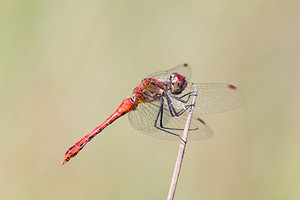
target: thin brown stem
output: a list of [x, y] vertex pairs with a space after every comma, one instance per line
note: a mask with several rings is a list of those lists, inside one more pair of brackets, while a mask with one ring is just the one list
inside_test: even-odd
[[[192, 117], [193, 110], [194, 106], [191, 106], [191, 108], [188, 116], [187, 119], [185, 127], [180, 144], [176, 162], [175, 166], [171, 183], [168, 195], [167, 200], [173, 200], [174, 197], [177, 184], [182, 163], [186, 145], [187, 142], [189, 129]], [[192, 105], [195, 105], [196, 94], [193, 98]], [[198, 93], [197, 89], [197, 85], [196, 84], [195, 92]]]

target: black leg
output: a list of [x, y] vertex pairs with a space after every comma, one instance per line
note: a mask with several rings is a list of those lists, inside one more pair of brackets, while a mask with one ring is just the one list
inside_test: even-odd
[[[156, 117], [154, 124], [155, 127], [160, 130], [173, 135], [178, 137], [182, 140], [181, 136], [170, 131], [169, 130], [179, 131], [183, 131], [184, 129], [165, 127], [163, 124], [163, 120], [164, 104], [164, 98], [162, 98], [162, 101], [160, 106], [159, 111]], [[173, 111], [170, 110], [171, 116], [173, 117], [177, 117], [181, 115], [175, 116], [177, 115], [172, 115], [172, 112], [175, 112], [175, 110]], [[198, 130], [198, 128], [193, 128], [195, 129], [190, 129], [190, 131]], [[176, 109], [173, 107], [174, 108], [170, 108], [170, 104], [169, 107], [169, 109]], [[158, 119], [159, 121], [159, 127], [158, 124]], [[189, 108], [191, 106], [190, 104]]]
[[181, 115], [188, 109], [192, 106], [193, 106], [193, 104], [185, 105], [185, 108], [182, 109], [178, 111], [177, 112], [171, 100], [167, 94], [166, 96], [168, 105], [171, 116], [174, 117], [176, 116], [177, 117]]
[[[163, 115], [163, 112], [164, 100], [165, 99], [161, 98], [162, 100], [161, 105], [159, 109], [159, 111], [157, 115], [155, 120], [154, 125], [156, 128], [169, 134], [171, 134], [178, 137], [183, 141], [183, 140], [180, 135], [176, 134], [166, 130], [164, 130], [169, 128], [164, 127], [162, 122], [163, 118], [162, 119]], [[160, 128], [158, 125], [157, 127], [157, 122], [159, 118]], [[170, 129], [173, 130], [178, 130], [176, 129]]]
[[[196, 92], [189, 92], [180, 97], [178, 97], [172, 94], [170, 94], [171, 97], [183, 103], [187, 103], [189, 100], [191, 96], [196, 96], [198, 95], [194, 93]], [[182, 99], [187, 96], [188, 96], [186, 100]]]

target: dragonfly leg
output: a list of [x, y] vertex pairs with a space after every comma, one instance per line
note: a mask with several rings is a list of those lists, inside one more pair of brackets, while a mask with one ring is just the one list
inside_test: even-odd
[[182, 109], [178, 111], [177, 112], [171, 100], [168, 96], [169, 95], [166, 95], [167, 101], [169, 108], [170, 113], [172, 117], [178, 117], [182, 115], [182, 114], [186, 112], [186, 110], [187, 110], [192, 107], [195, 106], [195, 102], [194, 104], [189, 104], [184, 106], [186, 107]]
[[[167, 127], [163, 125], [163, 113], [164, 109], [163, 108], [164, 104], [164, 100], [162, 97], [162, 102], [155, 120], [154, 125], [156, 128], [165, 132], [173, 135], [178, 137], [184, 142], [185, 142], [179, 134], [174, 133], [168, 130], [180, 131], [182, 131], [185, 129], [173, 128]], [[198, 130], [198, 128], [193, 128], [195, 129], [188, 129], [191, 131]], [[176, 117], [175, 115], [171, 117]], [[158, 119], [159, 121], [159, 126], [158, 123]]]
[[[170, 129], [163, 126], [163, 124], [162, 119], [163, 121], [163, 110], [164, 100], [162, 97], [162, 101], [160, 106], [159, 111], [157, 114], [154, 124], [154, 125], [156, 128], [169, 134], [171, 134], [180, 138], [180, 140], [184, 141], [185, 142], [181, 137], [181, 136], [170, 131], [164, 129]], [[159, 126], [158, 123], [158, 119], [159, 121]]]
[[[172, 117], [176, 116], [177, 117], [183, 114], [184, 113], [186, 113], [184, 112], [190, 108], [191, 107], [196, 105], [194, 104], [189, 104], [184, 106], [186, 107], [182, 109], [178, 111], [177, 112], [169, 96], [167, 95], [166, 94], [167, 101], [169, 108], [170, 113]], [[187, 103], [189, 100], [191, 96], [193, 96], [197, 95], [197, 94], [193, 92], [190, 92], [180, 97], [175, 96], [171, 94], [169, 95], [176, 100], [181, 102], [183, 103]], [[182, 98], [185, 97], [187, 96], [189, 97], [185, 100]]]
[[[172, 98], [173, 98], [183, 103], [187, 103], [190, 99], [190, 97], [195, 96], [197, 96], [197, 93], [193, 92], [189, 92], [180, 97], [178, 97], [172, 94], [170, 94]], [[188, 96], [186, 100], [182, 99], [187, 96]]]
[[[185, 108], [184, 108], [177, 112], [171, 100], [168, 96], [166, 96], [169, 108], [170, 113], [172, 117], [178, 117], [183, 114], [186, 110], [193, 106], [195, 106], [195, 104], [186, 105]], [[161, 124], [161, 128], [162, 127], [166, 129], [173, 130], [182, 130], [182, 131], [185, 129], [180, 129], [165, 127]], [[189, 129], [190, 131], [197, 130], [199, 129], [197, 128], [193, 128], [195, 129]], [[163, 110], [162, 111], [163, 113]]]
[[178, 111], [177, 112], [171, 100], [168, 96], [167, 94], [166, 96], [168, 105], [170, 113], [172, 117], [177, 117], [183, 114], [186, 110], [195, 105], [196, 104], [191, 104], [184, 106], [186, 107], [182, 109]]

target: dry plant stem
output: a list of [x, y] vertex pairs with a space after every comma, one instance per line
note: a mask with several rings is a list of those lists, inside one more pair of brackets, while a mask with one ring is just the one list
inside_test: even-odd
[[[186, 123], [185, 127], [180, 144], [176, 162], [173, 174], [172, 180], [169, 191], [167, 200], [173, 200], [177, 184], [181, 167], [182, 162], [186, 145], [187, 142], [189, 129], [192, 117], [193, 110], [194, 106], [191, 106], [191, 107]], [[192, 105], [196, 104], [195, 103], [195, 101], [196, 95], [193, 97]], [[196, 94], [198, 93], [197, 88], [197, 86], [196, 85], [195, 92]]]

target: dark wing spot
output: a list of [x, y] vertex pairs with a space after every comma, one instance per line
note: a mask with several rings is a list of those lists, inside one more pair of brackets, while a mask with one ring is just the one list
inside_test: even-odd
[[206, 125], [206, 124], [202, 119], [198, 118], [196, 119], [202, 123], [202, 124]]
[[186, 63], [184, 63], [183, 66], [186, 67], [189, 65]]
[[233, 86], [235, 85], [228, 84], [228, 87], [234, 90], [237, 90], [237, 87]]

